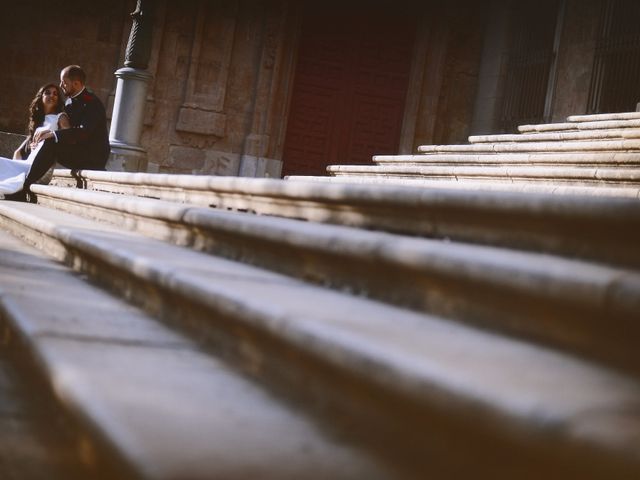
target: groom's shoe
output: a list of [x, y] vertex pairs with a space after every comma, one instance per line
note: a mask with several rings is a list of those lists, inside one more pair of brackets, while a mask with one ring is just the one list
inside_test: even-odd
[[8, 200], [22, 202], [27, 202], [27, 194], [26, 190], [23, 189], [13, 194], [5, 194], [3, 199]]

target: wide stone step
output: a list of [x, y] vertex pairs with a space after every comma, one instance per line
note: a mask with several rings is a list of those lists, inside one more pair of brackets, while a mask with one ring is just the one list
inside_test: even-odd
[[229, 478], [388, 478], [394, 470], [368, 455], [299, 412], [299, 408], [266, 392], [243, 374], [201, 350], [197, 343], [173, 331], [137, 309], [92, 286], [64, 267], [43, 257], [41, 253], [0, 231], [0, 306], [3, 326], [14, 346], [33, 358], [36, 371], [27, 362], [24, 374], [41, 376], [45, 386], [37, 395], [49, 396], [67, 410], [83, 432], [83, 450], [94, 457], [91, 463], [94, 469], [110, 469], [112, 475], [99, 478], [192, 479]]
[[[640, 267], [640, 203], [623, 199], [559, 198], [548, 195], [527, 195], [506, 193], [447, 191], [425, 192], [389, 189], [389, 196], [358, 210], [358, 215], [362, 220], [357, 226], [378, 227], [409, 234], [558, 254], [595, 260], [599, 262]], [[239, 237], [233, 243], [244, 237], [259, 244], [248, 247], [250, 251], [267, 245], [269, 241], [289, 243], [293, 247], [339, 253], [344, 246], [346, 252], [353, 250], [346, 245], [333, 245], [332, 240], [345, 237], [345, 243], [355, 239], [363, 242], [367, 238], [384, 242], [393, 237], [378, 233], [272, 217], [236, 213], [152, 199], [59, 187], [35, 185], [32, 190], [37, 193], [38, 203], [98, 220], [124, 225], [160, 239], [183, 245], [195, 245], [199, 248], [214, 248], [211, 242], [197, 237], [206, 236], [222, 239], [231, 235]], [[398, 213], [385, 215], [385, 210]]]
[[608, 120], [604, 119], [601, 120], [577, 122], [573, 121], [560, 123], [542, 124], [522, 125], [518, 127], [518, 131], [522, 133], [549, 132], [564, 132], [572, 130], [589, 130], [612, 129], [635, 128], [640, 127], [640, 119], [632, 119]]
[[[631, 478], [640, 471], [639, 441], [640, 384], [637, 379], [550, 350], [450, 322], [307, 285], [291, 279], [172, 246], [158, 244], [36, 205], [12, 205], [7, 201], [1, 206], [3, 225], [56, 254], [126, 294], [158, 307], [161, 316], [184, 328], [207, 334], [206, 343], [242, 365], [247, 373], [278, 393], [266, 395], [207, 356], [201, 360], [189, 341], [153, 324], [151, 343], [146, 349], [132, 348], [148, 340], [146, 316], [132, 323], [136, 328], [103, 321], [120, 317], [107, 313], [100, 322], [80, 315], [61, 323], [55, 305], [68, 304], [69, 293], [51, 291], [44, 317], [51, 315], [49, 323], [21, 328], [45, 363], [57, 365], [56, 383], [63, 392], [75, 386], [77, 398], [89, 401], [101, 421], [110, 421], [113, 433], [125, 437], [126, 453], [137, 461], [153, 448], [160, 461], [143, 472], [152, 478], [248, 478], [299, 478], [299, 468], [305, 468], [304, 477], [402, 478], [403, 474], [421, 478], [427, 472], [439, 478], [458, 478], [482, 472], [496, 478], [538, 478], [555, 474], [568, 478]], [[349, 426], [347, 439], [378, 455], [378, 464], [338, 442], [316, 450], [313, 440], [299, 452], [284, 448], [309, 431], [310, 438], [325, 438], [345, 423]], [[288, 410], [267, 414], [264, 409], [285, 391], [297, 399], [301, 409], [315, 411], [313, 418], [332, 419], [333, 428], [324, 422], [321, 430]], [[220, 448], [225, 454], [193, 455], [166, 476], [157, 472], [179, 453], [192, 448], [199, 452]], [[148, 421], [148, 403], [157, 404], [165, 417], [156, 422]], [[293, 416], [293, 430], [273, 428], [272, 423]], [[12, 310], [39, 311], [33, 301], [26, 300]], [[220, 475], [198, 476], [210, 464]], [[175, 367], [186, 385], [171, 383]], [[92, 309], [102, 303], [77, 294]], [[134, 448], [143, 431], [156, 433]], [[324, 463], [317, 465], [307, 458], [316, 451]], [[253, 459], [262, 467], [264, 458], [270, 465], [247, 471]], [[114, 414], [104, 406], [111, 402], [119, 403]], [[113, 388], [124, 377], [129, 388]], [[219, 374], [219, 383], [208, 377], [212, 370]], [[215, 433], [211, 440], [201, 437], [212, 428]], [[89, 350], [84, 343], [85, 334], [94, 343]], [[157, 434], [172, 429], [176, 438]], [[396, 473], [383, 468], [390, 464], [398, 465]], [[320, 416], [332, 404], [332, 415]], [[267, 417], [266, 425], [252, 419]], [[346, 471], [326, 465], [342, 465]]]
[[640, 167], [640, 152], [602, 152], [580, 153], [492, 153], [443, 153], [438, 153], [411, 155], [376, 155], [372, 157], [374, 163], [381, 165], [409, 164], [422, 165], [460, 166], [464, 165], [471, 166], [545, 166], [554, 167], [567, 166], [590, 167]]
[[[481, 225], [485, 218], [508, 218], [500, 234], [507, 238], [514, 237], [508, 231], [510, 222], [528, 208], [529, 199], [536, 204], [546, 203], [545, 216], [556, 210], [572, 209], [576, 205], [584, 205], [584, 209], [608, 209], [607, 205], [612, 205], [610, 218], [616, 218], [615, 212], [626, 212], [637, 207], [629, 200], [640, 197], [640, 189], [631, 187], [586, 187], [582, 186], [514, 183], [466, 182], [449, 182], [420, 178], [404, 179], [380, 177], [367, 179], [368, 184], [354, 184], [365, 177], [292, 177], [290, 181], [227, 177], [84, 171], [72, 177], [68, 170], [55, 170], [53, 184], [73, 186], [80, 185], [91, 190], [156, 198], [199, 205], [321, 222], [342, 224], [365, 228], [429, 236], [448, 235], [468, 241], [476, 235], [461, 237], [467, 227], [485, 229]], [[514, 216], [494, 210], [509, 209], [512, 205], [519, 214]], [[412, 188], [405, 185], [372, 183], [381, 181], [414, 183]], [[633, 211], [621, 215], [636, 218], [637, 214]], [[489, 236], [487, 241], [494, 242], [497, 238]], [[615, 196], [620, 198], [594, 198]], [[449, 218], [453, 222], [447, 228]]]
[[640, 190], [636, 187], [619, 187], [560, 185], [541, 183], [508, 183], [498, 180], [454, 179], [446, 180], [423, 177], [411, 177], [359, 175], [355, 176], [288, 176], [287, 180], [293, 182], [312, 182], [337, 185], [348, 185], [352, 188], [396, 188], [400, 187], [419, 188], [431, 190], [467, 191], [482, 194], [482, 192], [499, 192], [523, 194], [541, 194], [559, 196], [606, 197], [640, 198]]
[[[266, 217], [176, 205], [165, 202], [70, 190], [38, 187], [46, 192], [38, 197], [47, 204], [93, 218], [131, 227], [160, 239], [190, 245], [209, 252], [264, 267], [317, 283], [415, 309], [488, 325], [563, 346], [625, 366], [635, 357], [636, 336], [630, 336], [626, 326], [640, 308], [640, 273], [551, 256], [490, 247], [364, 231], [342, 226], [321, 225], [287, 219]], [[635, 234], [621, 241], [616, 233], [619, 229], [598, 235], [604, 243], [628, 243], [615, 250], [620, 254], [626, 250], [625, 264], [640, 265]], [[593, 340], [619, 322], [624, 334], [608, 346], [601, 342], [593, 351]], [[609, 246], [581, 239], [583, 245], [589, 245], [591, 256], [608, 255]], [[549, 228], [537, 242], [560, 245], [570, 243], [560, 238]], [[626, 353], [622, 344], [631, 338], [634, 342]], [[582, 338], [578, 339], [572, 329], [579, 323]], [[510, 325], [514, 316], [518, 316], [520, 325], [514, 328]], [[603, 228], [603, 224], [590, 225], [593, 232]], [[632, 223], [619, 226], [627, 233]], [[564, 344], [564, 338], [575, 338], [572, 342]]]
[[640, 112], [623, 112], [619, 113], [590, 114], [586, 115], [574, 115], [567, 117], [567, 121], [572, 122], [590, 122], [599, 121], [622, 120], [640, 120]]
[[593, 141], [615, 139], [634, 139], [640, 137], [640, 128], [622, 128], [620, 129], [611, 129], [589, 130], [544, 133], [518, 134], [503, 134], [481, 135], [473, 135], [468, 138], [469, 143], [475, 144], [480, 143], [497, 143], [520, 142], [547, 142], [570, 141]]
[[440, 153], [496, 153], [535, 152], [542, 153], [565, 152], [575, 153], [605, 151], [608, 152], [629, 152], [640, 151], [640, 140], [634, 139], [610, 139], [612, 140], [590, 141], [565, 141], [547, 142], [543, 141], [539, 142], [516, 142], [494, 143], [489, 144], [481, 143], [458, 145], [423, 145], [418, 147], [418, 152], [425, 154]]
[[499, 179], [506, 182], [547, 182], [559, 185], [566, 184], [592, 186], [607, 186], [640, 187], [640, 168], [600, 168], [573, 166], [569, 167], [563, 166], [528, 167], [514, 166], [484, 166], [480, 167], [460, 166], [442, 166], [389, 164], [372, 166], [368, 165], [331, 165], [327, 167], [327, 173], [336, 176], [364, 175], [369, 176], [379, 175], [384, 176], [415, 177], [426, 177], [431, 179], [456, 180], [474, 179], [480, 181], [484, 179], [494, 182]]

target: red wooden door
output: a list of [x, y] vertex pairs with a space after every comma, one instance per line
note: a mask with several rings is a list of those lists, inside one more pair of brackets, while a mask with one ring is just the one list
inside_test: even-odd
[[397, 153], [405, 101], [415, 29], [412, 17], [406, 9], [382, 5], [372, 6], [373, 2], [345, 5], [308, 2], [302, 25], [300, 44], [283, 157], [283, 175], [298, 174], [323, 175], [328, 164], [357, 164], [370, 163], [372, 154]]

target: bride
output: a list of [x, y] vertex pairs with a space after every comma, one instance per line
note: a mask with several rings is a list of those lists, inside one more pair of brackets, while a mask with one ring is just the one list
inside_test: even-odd
[[64, 104], [61, 89], [56, 84], [46, 84], [39, 89], [29, 107], [29, 119], [28, 136], [22, 144], [14, 153], [13, 159], [0, 157], [0, 194], [8, 195], [20, 191], [23, 187], [24, 182], [36, 155], [44, 142], [40, 137], [41, 132], [48, 130], [57, 130], [71, 127], [67, 114], [63, 112]]

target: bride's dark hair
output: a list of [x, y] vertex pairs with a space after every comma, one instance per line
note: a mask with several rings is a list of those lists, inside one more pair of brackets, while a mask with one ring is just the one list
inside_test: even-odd
[[58, 85], [51, 83], [44, 85], [38, 90], [29, 107], [29, 113], [28, 136], [32, 138], [36, 128], [37, 128], [43, 124], [45, 115], [44, 111], [44, 107], [42, 99], [43, 94], [46, 89], [53, 87], [57, 90], [58, 96], [58, 101], [54, 113], [60, 113], [64, 108], [64, 103], [62, 91]]

